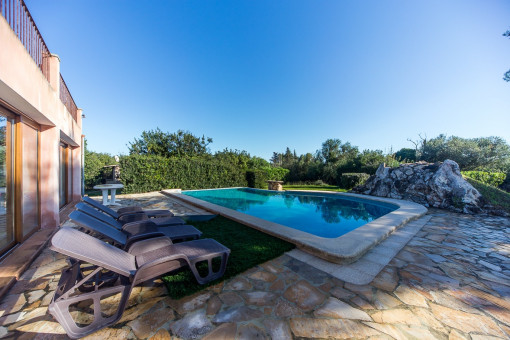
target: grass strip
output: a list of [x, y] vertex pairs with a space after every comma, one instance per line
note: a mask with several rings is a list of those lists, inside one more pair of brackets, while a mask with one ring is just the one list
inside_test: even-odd
[[221, 216], [219, 216], [209, 221], [201, 222], [193, 222], [192, 224], [203, 233], [202, 238], [210, 238], [214, 239], [230, 249], [231, 251], [226, 271], [223, 277], [208, 284], [204, 285], [199, 285], [189, 269], [182, 270], [172, 275], [166, 275], [162, 277], [168, 289], [169, 295], [174, 299], [178, 299], [190, 295], [203, 289], [208, 286], [213, 285], [232, 277], [262, 263], [277, 257], [294, 248], [293, 244], [274, 237], [247, 226]]
[[309, 190], [328, 191], [343, 192], [347, 192], [347, 190], [345, 189], [339, 188], [338, 186], [328, 185], [283, 185], [283, 189], [288, 190]]
[[510, 213], [510, 194], [502, 190], [492, 186], [483, 183], [477, 180], [468, 177], [464, 177], [470, 184], [477, 189], [480, 193], [492, 206]]

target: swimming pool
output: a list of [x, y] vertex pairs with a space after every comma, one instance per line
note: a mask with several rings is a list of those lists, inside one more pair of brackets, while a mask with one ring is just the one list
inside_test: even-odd
[[223, 189], [184, 191], [183, 194], [267, 220], [324, 238], [337, 238], [361, 226], [393, 211], [398, 209], [398, 205], [349, 197], [316, 193], [290, 192], [292, 193], [261, 190], [246, 188]]
[[[215, 198], [216, 202], [223, 201], [233, 201], [231, 208], [207, 201], [208, 191], [225, 191], [222, 195], [227, 196], [231, 188], [194, 191], [183, 191], [176, 189], [161, 190], [163, 193], [180, 201], [184, 205], [189, 204], [226, 217], [279, 238], [286, 240], [295, 244], [298, 248], [330, 262], [339, 263], [351, 263], [355, 261], [369, 250], [387, 237], [395, 230], [403, 226], [409, 222], [424, 215], [428, 211], [424, 206], [408, 201], [347, 193], [312, 191], [286, 191], [284, 194], [267, 190], [253, 189], [248, 189], [248, 193], [259, 192], [265, 197], [243, 201], [238, 198]], [[362, 216], [357, 221], [364, 221], [362, 225], [351, 230], [338, 237], [323, 237], [276, 222], [263, 218], [245, 213], [249, 210], [257, 210], [263, 207], [258, 200], [268, 201], [279, 196], [286, 208], [278, 207], [279, 213], [272, 213], [273, 217], [279, 218], [278, 214], [283, 210], [287, 210], [297, 214], [299, 210], [311, 207], [320, 211], [329, 211], [326, 217], [343, 219], [343, 215], [339, 212], [344, 210], [325, 202], [324, 198], [347, 199], [356, 206], [357, 202], [367, 202], [373, 205], [368, 210], [378, 210], [382, 208], [399, 208], [366, 223]], [[319, 198], [323, 203], [309, 203]], [[203, 196], [200, 198], [188, 195], [193, 192], [194, 196]], [[330, 212], [336, 209], [338, 214]], [[246, 188], [234, 188], [239, 189], [246, 190]]]

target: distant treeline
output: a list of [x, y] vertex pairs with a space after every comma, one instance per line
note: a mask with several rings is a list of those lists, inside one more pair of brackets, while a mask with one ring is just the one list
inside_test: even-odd
[[[208, 147], [213, 138], [196, 136], [189, 132], [180, 130], [174, 133], [164, 132], [158, 129], [143, 132], [141, 136], [128, 145], [129, 155], [120, 156], [121, 179], [125, 186], [124, 192], [143, 192], [171, 188], [194, 189], [233, 186], [243, 186], [264, 187], [266, 179], [283, 180], [290, 182], [315, 182], [319, 181], [329, 184], [338, 185], [342, 184], [342, 174], [351, 173], [362, 173], [373, 174], [381, 163], [391, 166], [397, 166], [402, 162], [426, 161], [433, 162], [451, 159], [457, 162], [463, 172], [473, 170], [510, 172], [510, 146], [500, 137], [488, 137], [468, 139], [453, 136], [449, 137], [443, 135], [430, 139], [422, 138], [412, 142], [415, 148], [407, 148], [385, 154], [380, 150], [360, 150], [355, 146], [337, 139], [327, 139], [316, 152], [299, 155], [288, 146], [284, 152], [274, 152], [269, 162], [263, 158], [252, 156], [246, 151], [226, 149], [213, 154]], [[90, 151], [85, 147], [85, 184], [87, 190], [103, 180], [102, 166], [116, 163], [111, 155]]]

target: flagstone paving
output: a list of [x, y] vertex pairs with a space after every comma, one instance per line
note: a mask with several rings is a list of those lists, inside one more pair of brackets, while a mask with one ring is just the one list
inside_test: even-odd
[[[249, 270], [231, 279], [180, 300], [173, 300], [166, 295], [166, 289], [160, 280], [143, 284], [134, 289], [120, 323], [90, 335], [86, 339], [290, 339], [294, 338], [377, 339], [510, 339], [510, 218], [462, 215], [438, 210], [429, 210], [430, 219], [373, 281], [366, 285], [357, 285], [340, 280], [290, 256], [284, 255]], [[66, 260], [62, 256], [46, 248], [0, 302], [0, 337], [7, 339], [66, 339], [64, 331], [46, 311]], [[152, 195], [120, 197], [123, 204], [141, 204], [148, 208], [169, 208], [180, 214], [192, 214], [188, 208], [167, 200], [165, 196], [153, 193]], [[114, 308], [116, 297], [110, 297], [104, 311]]]

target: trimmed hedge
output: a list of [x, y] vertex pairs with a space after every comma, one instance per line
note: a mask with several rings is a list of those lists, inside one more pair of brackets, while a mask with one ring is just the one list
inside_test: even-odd
[[504, 182], [506, 178], [506, 173], [496, 172], [474, 171], [462, 171], [461, 173], [465, 176], [476, 180], [483, 183], [494, 187], [498, 187], [500, 185]]
[[263, 170], [253, 169], [255, 170], [247, 170], [246, 173], [246, 179], [248, 187], [252, 188], [267, 189], [267, 182], [268, 178], [267, 174], [268, 173]]
[[351, 189], [366, 182], [370, 176], [369, 174], [365, 173], [344, 173], [341, 175], [340, 182], [340, 187], [344, 189]]
[[171, 188], [192, 189], [218, 188], [221, 187], [246, 187], [248, 183], [246, 179], [246, 171], [231, 164], [226, 164], [214, 161], [192, 158], [167, 158], [159, 156], [149, 155], [130, 155], [120, 157], [120, 179], [124, 186], [123, 193], [135, 193], [155, 191]]

